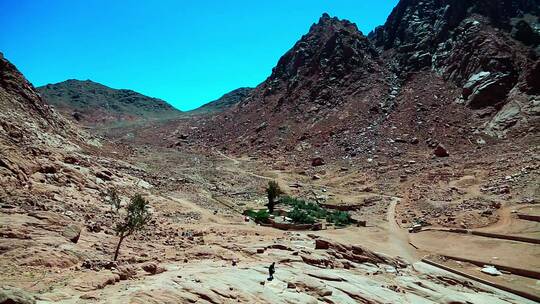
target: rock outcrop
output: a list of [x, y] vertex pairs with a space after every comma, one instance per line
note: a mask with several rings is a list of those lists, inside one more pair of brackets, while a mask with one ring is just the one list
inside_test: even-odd
[[[510, 100], [509, 96], [512, 88], [528, 87], [520, 93], [527, 94], [527, 90], [538, 86], [534, 80], [526, 80], [527, 76], [532, 74], [539, 55], [539, 42], [538, 17], [540, 13], [540, 4], [537, 0], [465, 1], [448, 0], [436, 1], [402, 0], [395, 8], [385, 24], [370, 34], [370, 39], [379, 47], [391, 53], [391, 57], [398, 59], [400, 72], [405, 74], [422, 70], [432, 70], [457, 86], [463, 88], [460, 98], [471, 109], [481, 109], [489, 107], [500, 109]], [[499, 135], [510, 126], [498, 124], [495, 118], [487, 126], [487, 130]], [[520, 111], [518, 120], [526, 121], [536, 110], [525, 105]]]
[[6, 286], [0, 287], [0, 303], [5, 304], [35, 304], [36, 302], [35, 297], [27, 292], [17, 288]]

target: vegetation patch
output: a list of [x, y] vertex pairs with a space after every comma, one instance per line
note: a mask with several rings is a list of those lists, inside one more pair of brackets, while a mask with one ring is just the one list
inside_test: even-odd
[[292, 211], [288, 212], [287, 216], [294, 222], [304, 224], [313, 223], [317, 220], [325, 219], [327, 222], [332, 223], [337, 226], [346, 226], [354, 222], [349, 213], [345, 211], [335, 211], [324, 208], [316, 203], [304, 201], [304, 200], [288, 196], [283, 196], [279, 202], [293, 207]]
[[249, 217], [252, 218], [255, 222], [260, 223], [267, 223], [269, 222], [270, 214], [267, 210], [261, 210], [255, 211], [251, 209], [247, 210], [246, 210], [244, 214]]

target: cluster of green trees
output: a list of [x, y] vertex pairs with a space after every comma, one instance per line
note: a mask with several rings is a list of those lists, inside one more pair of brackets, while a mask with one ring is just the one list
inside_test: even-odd
[[266, 223], [268, 222], [270, 217], [270, 213], [266, 210], [260, 210], [256, 211], [252, 210], [248, 210], [245, 212], [245, 216], [246, 215], [253, 219], [255, 222], [260, 223]]
[[322, 207], [318, 204], [289, 196], [284, 196], [280, 197], [283, 193], [276, 181], [270, 181], [266, 190], [268, 201], [267, 206], [269, 210], [262, 210], [256, 211], [250, 210], [246, 211], [246, 215], [250, 217], [259, 223], [267, 223], [271, 214], [274, 214], [274, 210], [277, 203], [277, 198], [279, 197], [279, 203], [288, 205], [294, 208], [290, 211], [286, 214], [293, 222], [301, 224], [312, 224], [319, 220], [323, 219], [338, 226], [345, 226], [354, 223], [349, 213], [344, 211], [340, 211], [328, 210]]
[[293, 210], [288, 213], [288, 217], [292, 219], [294, 222], [301, 223], [314, 223], [318, 219], [327, 219], [325, 220], [338, 226], [345, 226], [354, 223], [349, 213], [345, 211], [333, 210], [329, 210], [320, 206], [321, 205], [311, 202], [307, 202], [301, 199], [287, 196], [281, 198], [280, 202], [292, 206]]

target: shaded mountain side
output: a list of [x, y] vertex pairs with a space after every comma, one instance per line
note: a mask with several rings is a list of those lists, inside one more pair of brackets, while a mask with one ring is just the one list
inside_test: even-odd
[[[278, 62], [271, 75], [252, 92], [248, 98], [217, 115], [196, 119], [184, 133], [198, 142], [240, 154], [246, 153], [311, 155], [324, 154], [343, 157], [374, 154], [376, 150], [394, 148], [394, 139], [385, 136], [405, 137], [420, 144], [415, 149], [430, 151], [433, 142], [442, 141], [457, 148], [479, 141], [478, 136], [501, 138], [517, 135], [524, 136], [538, 129], [540, 110], [536, 95], [540, 87], [536, 38], [524, 39], [523, 32], [538, 34], [538, 12], [537, 1], [437, 1], [422, 1], [402, 0], [389, 17], [387, 23], [365, 37], [352, 22], [324, 15]], [[436, 132], [442, 125], [445, 131]], [[461, 125], [455, 124], [458, 117]]]
[[455, 100], [475, 110], [484, 111], [484, 115], [492, 118], [485, 126], [485, 130], [488, 134], [501, 137], [512, 127], [536, 121], [536, 116], [540, 110], [531, 96], [537, 94], [540, 87], [538, 67], [540, 28], [539, 18], [540, 2], [535, 0], [461, 1], [449, 0], [428, 1], [402, 0], [395, 8], [384, 25], [378, 28], [369, 35], [374, 44], [384, 50], [386, 58], [397, 61], [401, 77], [405, 78], [407, 73], [432, 70], [446, 80], [461, 88], [461, 93]]
[[76, 80], [69, 80], [55, 84], [50, 84], [37, 88], [40, 93], [47, 102], [55, 107], [60, 112], [69, 118], [87, 125], [109, 124], [118, 122], [175, 117], [181, 113], [166, 102], [156, 98], [152, 98], [130, 90], [120, 89], [114, 89], [89, 80], [84, 81]]
[[211, 112], [209, 113], [219, 112], [227, 109], [235, 105], [240, 102], [249, 97], [250, 93], [255, 89], [247, 87], [242, 87], [225, 94], [216, 100], [209, 102], [194, 110], [190, 112], [196, 114], [202, 113], [206, 113]]

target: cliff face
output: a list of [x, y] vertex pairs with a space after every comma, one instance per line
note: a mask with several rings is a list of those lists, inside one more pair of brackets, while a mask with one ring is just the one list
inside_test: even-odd
[[404, 73], [431, 70], [462, 89], [460, 101], [473, 109], [486, 109], [493, 114], [491, 121], [486, 124], [486, 131], [493, 135], [502, 136], [509, 127], [533, 119], [539, 109], [532, 100], [531, 95], [538, 92], [538, 77], [536, 72], [540, 50], [539, 2], [534, 0], [468, 1], [447, 0], [443, 1], [422, 1], [410, 0], [400, 2], [390, 15], [386, 23], [370, 34], [370, 39], [379, 47], [387, 52], [399, 62], [400, 71]]

